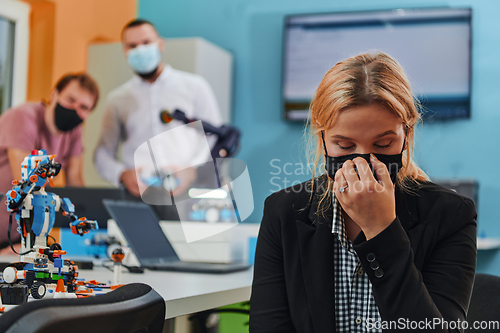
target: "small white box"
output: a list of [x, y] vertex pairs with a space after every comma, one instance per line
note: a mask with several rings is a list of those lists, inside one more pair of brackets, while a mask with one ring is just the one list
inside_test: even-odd
[[[248, 262], [249, 252], [248, 238], [252, 237], [257, 237], [260, 226], [258, 223], [243, 223], [237, 224], [227, 229], [227, 226], [233, 223], [182, 222], [175, 221], [161, 221], [160, 226], [179, 257], [182, 261], [197, 262], [223, 263], [238, 262]], [[191, 243], [187, 243], [184, 235], [184, 231], [183, 227], [202, 229], [226, 229], [226, 230], [209, 237]], [[128, 245], [126, 241], [114, 220], [108, 220], [108, 235], [113, 236], [124, 245]], [[138, 265], [135, 255], [132, 253], [124, 258], [124, 264], [129, 265]]]

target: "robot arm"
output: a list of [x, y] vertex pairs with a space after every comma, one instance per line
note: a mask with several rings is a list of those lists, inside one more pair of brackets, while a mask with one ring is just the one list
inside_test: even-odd
[[[206, 134], [212, 134], [217, 135], [217, 140], [211, 152], [212, 158], [222, 158], [229, 157], [235, 154], [236, 151], [239, 146], [239, 141], [240, 131], [235, 127], [227, 125], [216, 127], [204, 121], [201, 121], [204, 130]], [[179, 110], [176, 110], [172, 113], [165, 110], [160, 113], [161, 122], [168, 123], [174, 119], [184, 122], [186, 124], [196, 121], [198, 119], [190, 119], [186, 117], [185, 113]]]
[[41, 160], [33, 171], [29, 175], [25, 181], [17, 181], [13, 182], [14, 187], [9, 191], [7, 192], [6, 196], [8, 209], [15, 210], [22, 205], [27, 195], [33, 191], [37, 187], [41, 187], [45, 185], [48, 179], [56, 175], [60, 172], [61, 164], [54, 161], [54, 156], [50, 157], [47, 157]]
[[78, 218], [78, 216], [74, 214], [75, 212], [74, 206], [71, 201], [67, 198], [61, 198], [61, 208], [63, 211], [63, 215], [69, 217], [71, 221], [70, 226], [73, 234], [78, 234], [82, 236], [87, 233], [91, 230], [98, 230], [98, 225], [97, 221], [93, 220], [89, 220], [84, 217]]

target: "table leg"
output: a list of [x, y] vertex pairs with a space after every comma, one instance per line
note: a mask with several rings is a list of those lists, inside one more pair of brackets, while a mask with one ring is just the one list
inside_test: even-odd
[[162, 333], [174, 333], [175, 331], [175, 318], [169, 318], [171, 319], [166, 319], [165, 322], [164, 326], [163, 331]]

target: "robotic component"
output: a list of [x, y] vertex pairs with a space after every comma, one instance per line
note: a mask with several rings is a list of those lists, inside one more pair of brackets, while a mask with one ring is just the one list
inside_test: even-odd
[[60, 164], [54, 161], [55, 155], [48, 156], [45, 150], [33, 150], [29, 156], [25, 158], [21, 166], [22, 170], [22, 180], [13, 182], [13, 188], [6, 195], [6, 199], [7, 210], [11, 212], [19, 226], [19, 231], [22, 236], [22, 251], [27, 253], [34, 251], [35, 248], [47, 248], [46, 239], [54, 224], [55, 218], [55, 212], [62, 209], [64, 215], [69, 217], [71, 221], [70, 226], [73, 233], [81, 235], [86, 233], [90, 230], [97, 230], [98, 226], [97, 222], [78, 217], [74, 213], [74, 206], [69, 199], [60, 197], [54, 194], [45, 192], [45, 186], [52, 178], [58, 174], [61, 168]]
[[[227, 125], [223, 125], [219, 127], [216, 127], [204, 121], [201, 121], [204, 130], [206, 134], [212, 134], [217, 135], [217, 140], [211, 152], [212, 158], [223, 158], [233, 156], [239, 147], [239, 143], [240, 131], [235, 127]], [[199, 119], [190, 119], [186, 117], [185, 113], [177, 109], [172, 113], [166, 110], [161, 111], [160, 118], [163, 123], [168, 123], [175, 119], [184, 122], [186, 125]]]
[[111, 257], [114, 263], [113, 268], [114, 273], [114, 277], [113, 284], [116, 285], [120, 284], [121, 278], [121, 276], [122, 262], [125, 256], [125, 255], [124, 251], [120, 248], [116, 248], [113, 252]]
[[27, 285], [19, 284], [15, 284], [13, 285], [3, 285], [0, 287], [1, 299], [2, 303], [6, 305], [16, 305], [28, 302], [28, 289]]
[[[20, 207], [24, 202], [25, 198], [33, 191], [38, 191], [46, 185], [47, 181], [58, 174], [61, 168], [60, 164], [54, 161], [55, 155], [47, 156], [46, 152], [42, 150], [43, 154], [39, 154], [37, 150], [33, 150], [30, 156], [24, 159], [23, 163], [21, 164], [22, 172], [22, 181], [13, 181], [14, 188], [6, 194], [8, 210], [14, 211]], [[39, 158], [28, 158], [35, 155]]]
[[10, 211], [8, 237], [11, 247], [15, 252], [10, 241], [10, 232], [13, 216], [18, 225], [18, 231], [21, 235], [21, 245], [20, 262], [11, 265], [4, 270], [4, 278], [7, 283], [15, 283], [21, 280], [26, 284], [34, 298], [42, 298], [46, 291], [46, 284], [53, 284], [63, 278], [69, 290], [74, 289], [72, 285], [77, 274], [75, 268], [63, 261], [62, 256], [66, 254], [56, 242], [49, 247], [47, 243], [47, 238], [54, 225], [55, 217], [55, 212], [62, 210], [63, 214], [69, 217], [71, 230], [75, 234], [83, 235], [91, 230], [98, 230], [98, 221], [87, 220], [85, 217], [79, 218], [75, 214], [74, 206], [70, 200], [45, 191], [45, 185], [51, 182], [53, 177], [59, 173], [61, 165], [54, 161], [55, 155], [47, 155], [46, 150], [33, 150], [30, 155], [25, 158], [21, 165], [22, 180], [12, 182], [13, 188], [6, 193], [6, 200], [7, 210]]

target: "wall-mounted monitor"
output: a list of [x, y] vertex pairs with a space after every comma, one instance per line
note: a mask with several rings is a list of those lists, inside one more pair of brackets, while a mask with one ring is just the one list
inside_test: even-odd
[[414, 94], [423, 107], [423, 118], [443, 119], [462, 118], [470, 118], [471, 92], [471, 22], [472, 12], [470, 8], [425, 8], [421, 9], [402, 9], [362, 12], [349, 12], [321, 14], [293, 15], [285, 17], [283, 56], [282, 96], [285, 118], [289, 120], [307, 120], [309, 106], [314, 93], [326, 72], [338, 62], [349, 57], [365, 52], [382, 51], [394, 57], [403, 67], [409, 79]]

